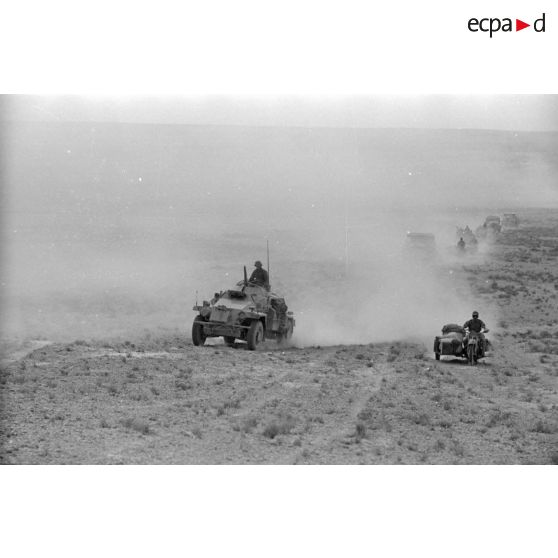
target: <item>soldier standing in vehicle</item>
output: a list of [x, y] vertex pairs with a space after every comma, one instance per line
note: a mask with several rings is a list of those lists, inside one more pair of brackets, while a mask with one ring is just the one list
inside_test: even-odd
[[285, 299], [274, 299], [271, 301], [271, 305], [276, 311], [279, 324], [279, 330], [282, 332], [286, 332], [288, 323], [287, 318], [287, 313], [288, 307], [284, 300]]
[[482, 331], [486, 329], [485, 323], [479, 319], [479, 314], [476, 310], [472, 314], [472, 319], [470, 319], [464, 323], [463, 328], [469, 330], [469, 332], [473, 332], [477, 333], [481, 341], [481, 352], [484, 353], [485, 343], [485, 338]]
[[270, 289], [268, 272], [262, 267], [262, 263], [259, 260], [254, 263], [256, 269], [254, 269], [249, 279], [249, 282], [262, 286], [268, 290]]

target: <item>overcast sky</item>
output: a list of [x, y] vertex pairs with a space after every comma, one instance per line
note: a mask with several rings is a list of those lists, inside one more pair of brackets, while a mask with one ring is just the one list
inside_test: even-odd
[[558, 131], [558, 95], [453, 95], [395, 96], [379, 95], [375, 96], [345, 96], [287, 97], [262, 96], [254, 97], [213, 96], [178, 97], [116, 96], [91, 97], [83, 96], [3, 96], [0, 100], [1, 119], [6, 120], [74, 121], [139, 122], [209, 125], [370, 127], [463, 128], [536, 131]]

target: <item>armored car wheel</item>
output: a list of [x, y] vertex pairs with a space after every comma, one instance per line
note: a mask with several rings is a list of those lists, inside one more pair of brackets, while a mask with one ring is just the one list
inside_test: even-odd
[[440, 359], [440, 353], [436, 352], [435, 355], [435, 360], [439, 361]]
[[249, 350], [255, 350], [258, 344], [264, 340], [264, 331], [262, 323], [259, 321], [253, 321], [251, 324], [247, 334], [247, 342]]
[[207, 337], [204, 333], [203, 328], [203, 318], [200, 316], [196, 316], [193, 323], [192, 330], [192, 341], [195, 346], [203, 346], [205, 343]]

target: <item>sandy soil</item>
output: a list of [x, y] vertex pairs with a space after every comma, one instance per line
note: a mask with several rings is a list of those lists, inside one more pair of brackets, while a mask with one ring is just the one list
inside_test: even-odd
[[269, 343], [252, 353], [241, 344], [229, 349], [220, 342], [197, 349], [190, 344], [189, 328], [130, 339], [78, 340], [64, 345], [36, 339], [5, 346], [0, 384], [3, 407], [0, 464], [219, 464], [223, 463], [314, 464], [558, 464], [558, 215], [547, 211], [522, 222], [520, 228], [503, 232], [488, 260], [466, 256], [455, 271], [489, 304], [498, 304], [500, 321], [490, 325], [494, 351], [490, 358], [473, 368], [456, 359], [433, 360], [432, 347], [412, 341], [324, 347], [288, 348]]

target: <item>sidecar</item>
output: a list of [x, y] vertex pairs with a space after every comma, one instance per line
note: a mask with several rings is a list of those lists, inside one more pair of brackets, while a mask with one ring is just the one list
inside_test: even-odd
[[436, 336], [434, 340], [434, 349], [435, 359], [440, 360], [441, 355], [449, 355], [459, 357], [466, 358], [466, 350], [463, 342], [466, 335], [465, 329], [461, 326], [457, 324], [447, 324], [442, 327], [442, 336]]

